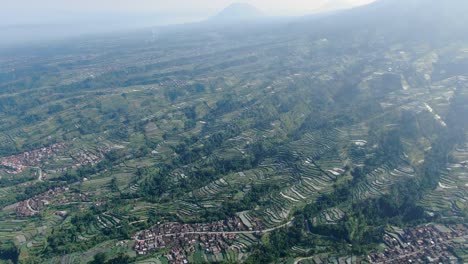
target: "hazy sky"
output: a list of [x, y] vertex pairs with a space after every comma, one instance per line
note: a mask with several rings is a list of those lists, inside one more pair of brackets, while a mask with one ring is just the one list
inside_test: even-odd
[[301, 15], [319, 11], [324, 9], [341, 8], [368, 3], [374, 0], [243, 0], [239, 1], [227, 0], [0, 0], [0, 14], [5, 17], [1, 23], [8, 19], [16, 23], [21, 22], [28, 23], [37, 21], [34, 20], [51, 20], [55, 19], [59, 20], [65, 18], [71, 13], [97, 13], [101, 12], [112, 13], [120, 12], [133, 13], [143, 12], [147, 13], [152, 12], [157, 12], [172, 13], [176, 15], [187, 15], [189, 16], [198, 15], [202, 16], [212, 14], [234, 2], [243, 2], [252, 4], [268, 14], [287, 15]]
[[0, 0], [0, 35], [2, 39], [0, 43], [0, 48], [41, 41], [50, 41], [95, 34], [124, 31], [174, 24], [181, 24], [202, 21], [216, 14], [229, 5], [237, 2], [253, 4], [266, 15], [303, 15], [336, 9], [345, 8], [369, 3], [376, 0], [226, 0]]

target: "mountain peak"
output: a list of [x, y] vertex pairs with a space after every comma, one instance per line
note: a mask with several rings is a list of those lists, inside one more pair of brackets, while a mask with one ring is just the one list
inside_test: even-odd
[[234, 3], [222, 10], [222, 11], [212, 18], [213, 20], [230, 21], [238, 21], [254, 19], [259, 17], [262, 16], [262, 12], [254, 6], [247, 3]]

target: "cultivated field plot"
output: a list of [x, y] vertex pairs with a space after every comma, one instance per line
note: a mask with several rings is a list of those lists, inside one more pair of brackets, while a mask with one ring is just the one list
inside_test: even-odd
[[387, 166], [383, 166], [374, 170], [366, 176], [366, 180], [363, 182], [358, 184], [353, 192], [354, 192], [353, 198], [356, 200], [365, 200], [365, 199], [378, 197], [387, 192], [390, 186], [395, 183], [404, 179], [414, 177], [414, 169], [407, 165], [400, 165], [395, 167], [395, 165], [390, 164]]
[[443, 213], [446, 216], [459, 216], [468, 210], [467, 206], [468, 202], [468, 144], [466, 143], [457, 146], [451, 154], [453, 158], [453, 162], [450, 163], [446, 170], [441, 172], [441, 177], [436, 190], [426, 195], [421, 203], [430, 211], [439, 212]]

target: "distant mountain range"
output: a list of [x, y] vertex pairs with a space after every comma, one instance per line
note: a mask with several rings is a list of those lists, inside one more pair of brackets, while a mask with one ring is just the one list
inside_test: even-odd
[[422, 38], [427, 40], [436, 41], [442, 38], [456, 38], [465, 37], [468, 33], [468, 16], [465, 15], [468, 10], [468, 1], [458, 0], [378, 0], [370, 4], [346, 10], [333, 12], [328, 15], [315, 15], [307, 16], [287, 26], [284, 30], [290, 32], [294, 30], [301, 32], [308, 31], [315, 34], [328, 35], [356, 34], [360, 32], [365, 35], [372, 34], [388, 41], [397, 39], [416, 40]]
[[[111, 32], [128, 31], [146, 27], [158, 27], [158, 31], [182, 30], [186, 31], [195, 30], [204, 30], [208, 27], [213, 28], [224, 27], [229, 24], [233, 26], [239, 23], [249, 22], [248, 29], [253, 29], [274, 23], [278, 34], [283, 31], [287, 32], [296, 31], [325, 35], [336, 33], [338, 35], [353, 32], [357, 29], [367, 32], [381, 33], [385, 31], [387, 38], [409, 38], [422, 37], [436, 39], [442, 36], [458, 37], [460, 35], [468, 35], [468, 17], [466, 13], [468, 9], [468, 0], [378, 0], [368, 5], [344, 10], [337, 10], [338, 7], [345, 6], [346, 1], [338, 0], [329, 5], [332, 12], [324, 12], [302, 17], [276, 17], [267, 15], [254, 6], [246, 3], [234, 3], [224, 9], [217, 14], [206, 20], [202, 18], [193, 18], [188, 22], [185, 17], [175, 18], [168, 15], [147, 14], [143, 16], [138, 16], [134, 14], [117, 16], [107, 15], [91, 16], [85, 21], [43, 24], [0, 26], [0, 32], [4, 40], [0, 43], [0, 47], [13, 45], [15, 43], [26, 43], [59, 40], [91, 34], [99, 34]], [[240, 30], [246, 30], [245, 26]], [[169, 24], [173, 25], [162, 27]]]

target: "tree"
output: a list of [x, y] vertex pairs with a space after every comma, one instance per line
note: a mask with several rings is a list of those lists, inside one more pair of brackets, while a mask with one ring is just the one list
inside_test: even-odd
[[365, 233], [367, 229], [367, 225], [361, 214], [357, 214], [359, 215], [348, 215], [347, 220], [345, 225], [346, 227], [348, 239], [353, 245], [356, 244], [360, 244], [363, 242], [364, 238], [364, 233]]
[[114, 192], [120, 192], [119, 188], [118, 187], [118, 183], [116, 178], [115, 176], [113, 177], [112, 178], [109, 184], [109, 188]]
[[0, 260], [10, 261], [13, 263], [18, 263], [18, 259], [20, 251], [19, 250], [13, 242], [9, 241], [10, 242], [0, 242]]
[[246, 261], [247, 264], [267, 263], [271, 263], [273, 260], [272, 256], [271, 255], [268, 251], [269, 251], [265, 246], [261, 245], [257, 246], [256, 246], [252, 253], [248, 258]]
[[105, 253], [104, 253], [101, 252], [96, 254], [91, 262], [88, 263], [90, 264], [105, 264], [106, 262], [107, 257]]
[[380, 139], [379, 146], [380, 144], [380, 152], [381, 150], [380, 156], [385, 160], [394, 160], [399, 158], [401, 153], [403, 152], [403, 146], [400, 139], [400, 131], [396, 129], [393, 129], [388, 131], [384, 132]]
[[126, 264], [131, 263], [130, 257], [122, 253], [118, 253], [120, 254], [115, 258], [111, 259], [104, 263], [109, 264]]

